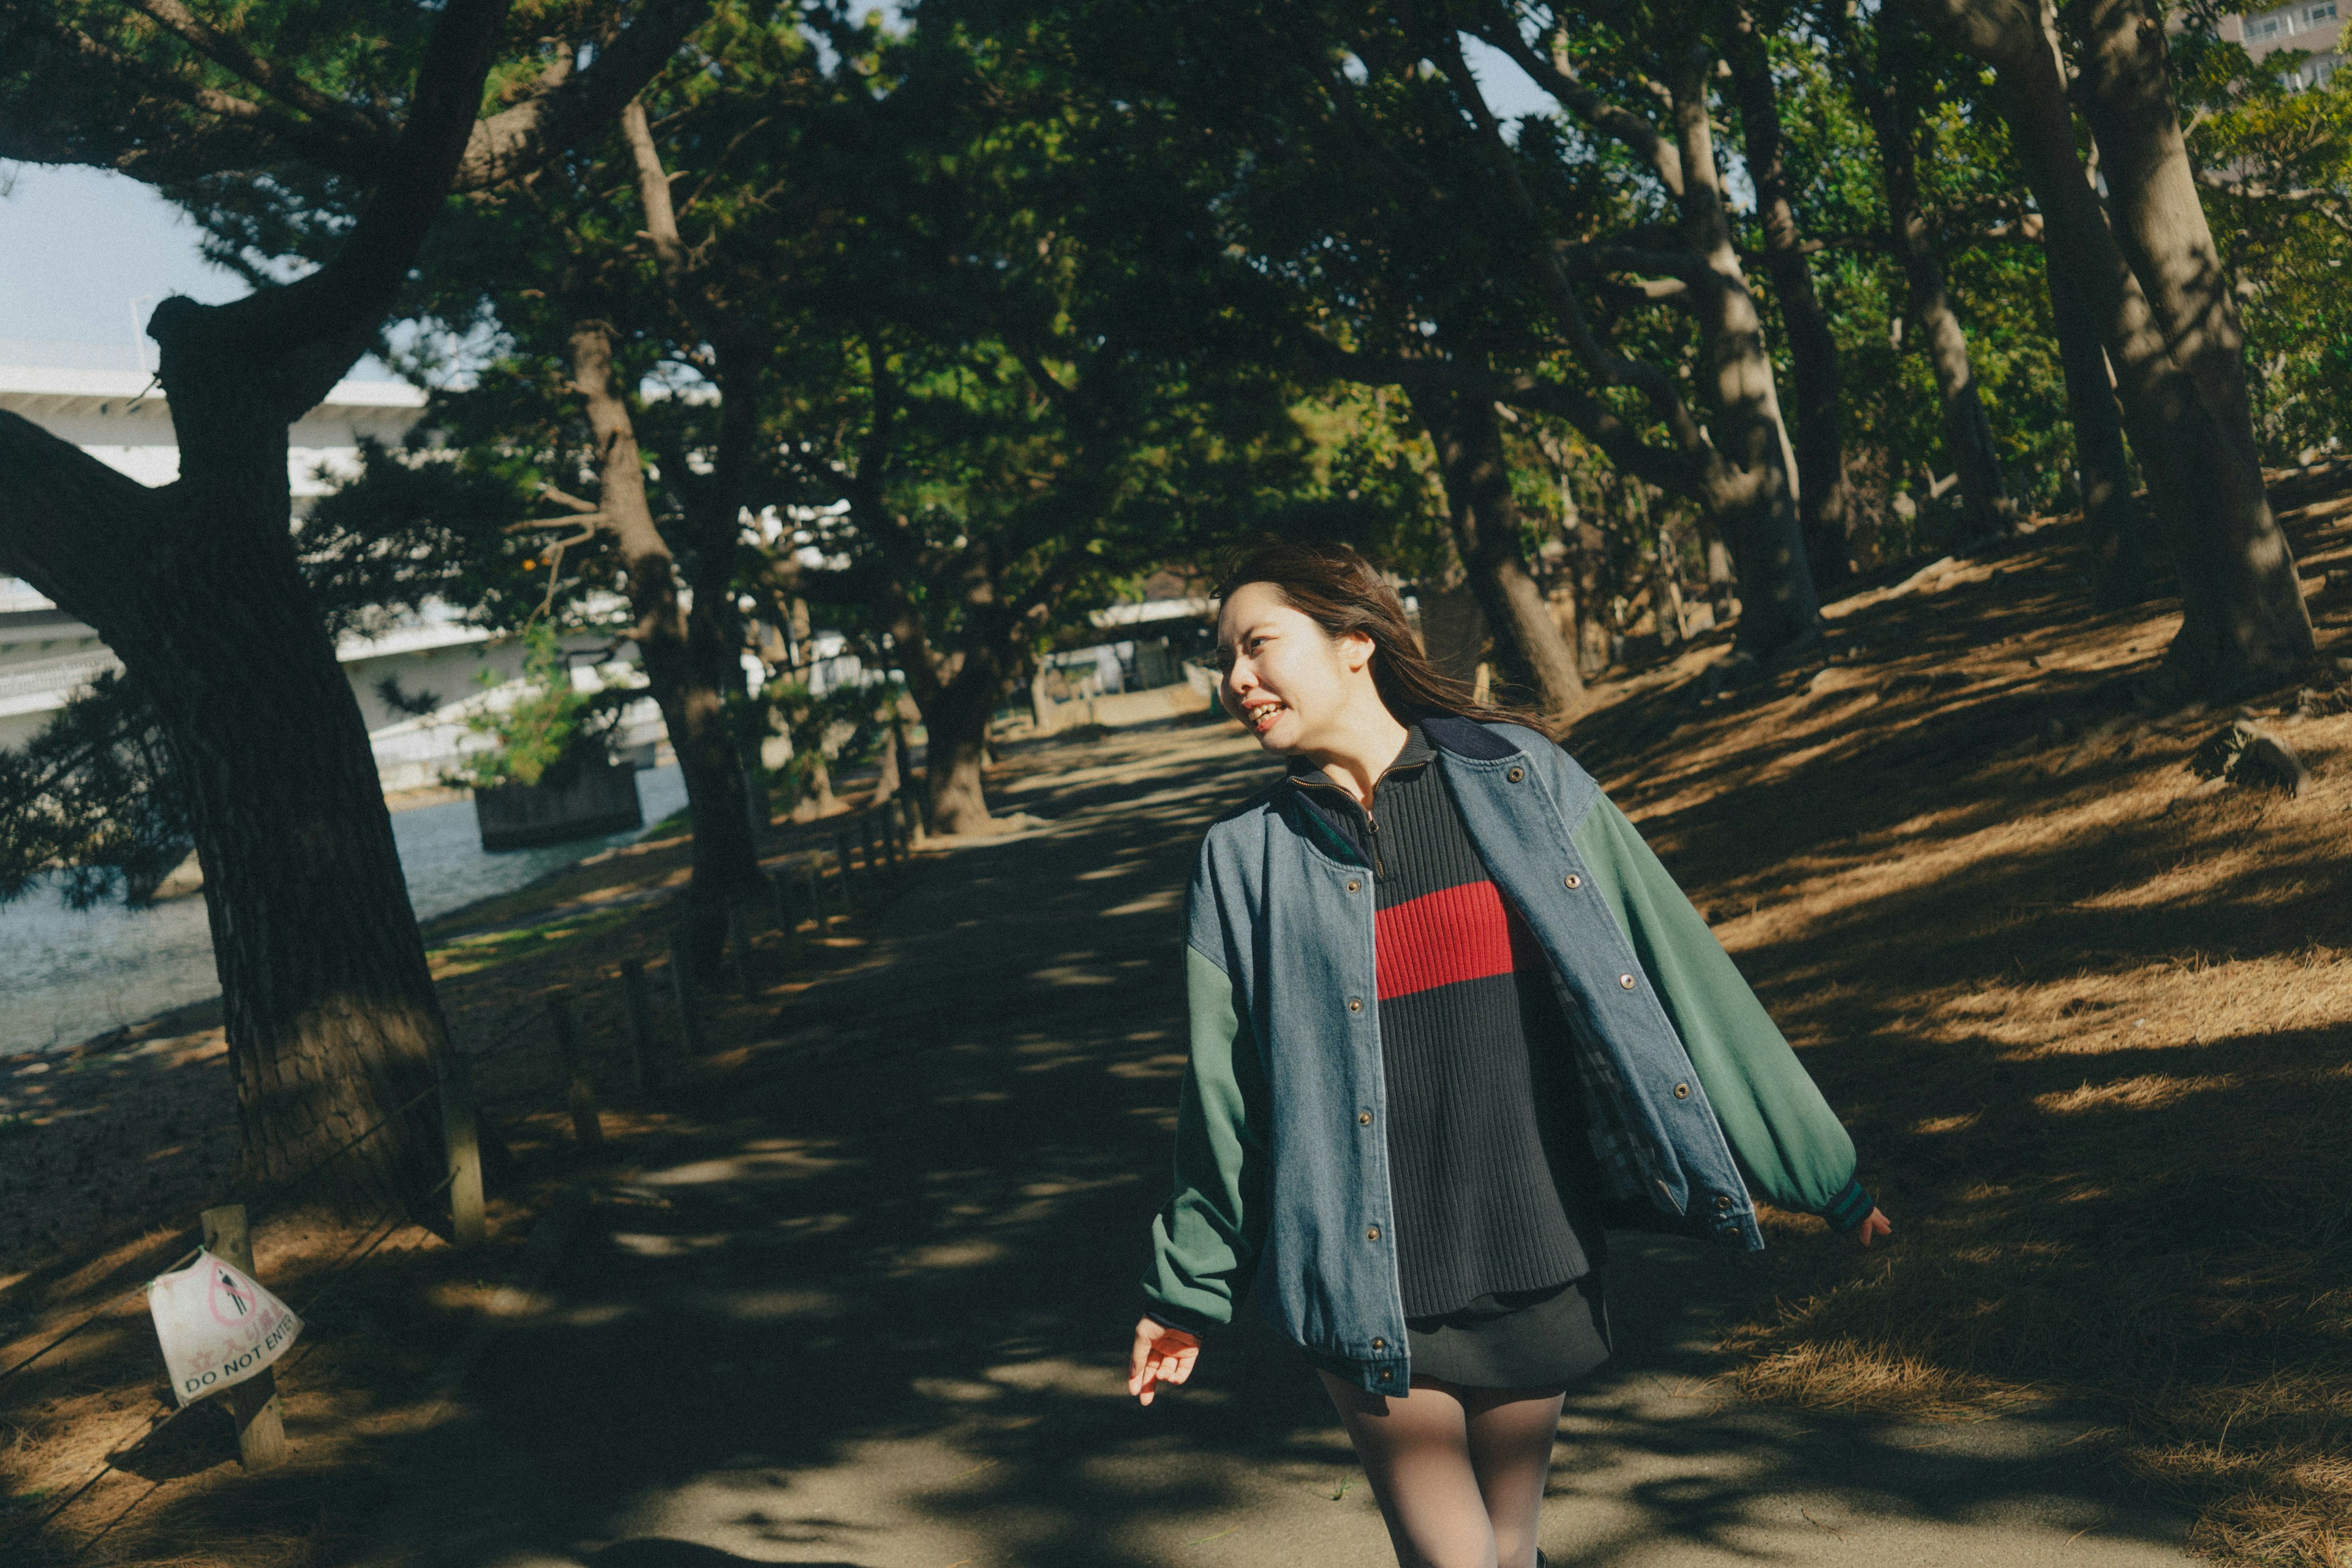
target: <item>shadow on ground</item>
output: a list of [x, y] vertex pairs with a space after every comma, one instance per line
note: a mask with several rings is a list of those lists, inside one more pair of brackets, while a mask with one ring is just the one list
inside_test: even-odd
[[[1310, 1374], [1266, 1334], [1246, 1329], [1213, 1344], [1194, 1385], [1142, 1411], [1120, 1391], [1146, 1221], [1161, 1197], [1183, 1040], [1177, 919], [1184, 874], [1204, 821], [1264, 781], [1266, 766], [1229, 726], [1206, 726], [1019, 755], [1005, 802], [1051, 826], [943, 856], [891, 911], [865, 963], [793, 1000], [777, 1026], [796, 1049], [729, 1085], [705, 1129], [610, 1182], [532, 1314], [513, 1325], [467, 1388], [460, 1417], [417, 1446], [399, 1468], [399, 1501], [342, 1562], [495, 1568], [803, 1562], [877, 1568], [1141, 1568], [1387, 1561], [1378, 1514]], [[1568, 1412], [1544, 1538], [1555, 1562], [1619, 1565], [1717, 1563], [2174, 1563], [2184, 1522], [2119, 1489], [2074, 1412], [1957, 1427], [1785, 1414], [1737, 1403], [1714, 1385], [1716, 1325], [1750, 1303], [1759, 1279], [1732, 1258], [1627, 1237], [1612, 1297], [1626, 1353]]]

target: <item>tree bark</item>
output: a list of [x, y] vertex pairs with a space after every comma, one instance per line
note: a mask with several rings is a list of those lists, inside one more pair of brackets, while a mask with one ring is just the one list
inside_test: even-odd
[[399, 142], [337, 256], [297, 282], [216, 307], [170, 297], [149, 321], [180, 455], [181, 478], [151, 491], [14, 415], [0, 415], [0, 563], [94, 627], [153, 696], [190, 800], [242, 1125], [241, 1175], [263, 1183], [320, 1168], [324, 1184], [307, 1194], [373, 1202], [391, 1193], [421, 1218], [443, 1162], [432, 1090], [447, 1035], [406, 892], [364, 722], [299, 571], [289, 523], [289, 426], [319, 401], [374, 337], [447, 190], [497, 51], [507, 7], [497, 0], [468, 0], [444, 7], [429, 37]]
[[1815, 587], [1825, 595], [1853, 577], [1851, 542], [1853, 495], [1843, 450], [1840, 367], [1836, 342], [1812, 279], [1790, 194], [1790, 182], [1784, 160], [1781, 127], [1767, 47], [1749, 13], [1742, 10], [1729, 58], [1738, 94], [1746, 158], [1755, 193], [1767, 269], [1780, 309], [1792, 369], [1797, 416], [1793, 442], [1799, 474], [1799, 513]]
[[[286, 428], [238, 385], [240, 365], [171, 356], [166, 385], [174, 410], [212, 401], [203, 447], [184, 453], [184, 479], [152, 492], [14, 415], [0, 415], [0, 468], [11, 477], [0, 514], [11, 537], [0, 559], [96, 629], [153, 697], [188, 795], [238, 1099], [241, 1180], [266, 1184], [299, 1173], [380, 1124], [328, 1168], [317, 1194], [373, 1204], [390, 1194], [418, 1209], [439, 1174], [438, 1112], [430, 1097], [446, 1033], [407, 894], [363, 720], [299, 571], [290, 531]], [[57, 538], [27, 541], [14, 527], [37, 508]]]
[[[751, 841], [740, 752], [724, 718], [720, 667], [733, 668], [716, 611], [696, 626], [680, 597], [675, 555], [652, 517], [634, 423], [613, 366], [614, 328], [592, 318], [574, 324], [571, 340], [574, 387], [583, 401], [594, 439], [600, 477], [599, 518], [614, 540], [628, 583], [632, 630], [681, 770], [693, 826], [692, 873], [681, 923], [693, 959], [708, 965], [723, 948], [730, 902], [756, 893], [759, 879], [757, 847]], [[724, 597], [727, 583], [721, 578], [697, 595]]]
[[1757, 663], [1821, 637], [1819, 605], [1798, 508], [1798, 478], [1758, 309], [1741, 268], [1716, 163], [1708, 90], [1716, 57], [1706, 47], [1680, 51], [1664, 75], [1671, 124], [1665, 128], [1603, 99], [1560, 60], [1547, 59], [1528, 42], [1515, 7], [1487, 6], [1475, 15], [1478, 37], [1508, 56], [1597, 134], [1617, 142], [1651, 170], [1674, 203], [1678, 249], [1663, 253], [1594, 247], [1585, 258], [1602, 271], [1664, 272], [1673, 279], [1652, 296], [1670, 299], [1690, 314], [1698, 330], [1697, 363], [1685, 367], [1714, 414], [1706, 423], [1659, 366], [1617, 353], [1596, 334], [1465, 61], [1451, 25], [1427, 37], [1435, 58], [1453, 79], [1515, 206], [1539, 246], [1539, 275], [1565, 338], [1595, 379], [1639, 392], [1675, 445], [1668, 454], [1643, 443], [1615, 413], [1581, 395], [1528, 397], [1528, 404], [1567, 417], [1619, 464], [1689, 495], [1731, 541], [1743, 587], [1743, 612], [1735, 639], [1736, 655]]
[[2242, 342], [2196, 193], [2164, 64], [2161, 32], [2129, 6], [2100, 4], [2084, 14], [2083, 93], [2115, 203], [2116, 226], [2092, 189], [2076, 145], [2066, 77], [2047, 0], [1911, 0], [1911, 12], [1934, 33], [1996, 68], [2021, 163], [2045, 220], [2044, 241], [2102, 328], [2133, 448], [2140, 461], [2180, 583], [2184, 619], [2166, 658], [2173, 687], [2223, 697], [2284, 678], [2308, 658], [2315, 645], [2291, 555], [2264, 495], [2245, 393]]
[[2189, 683], [2229, 694], [2289, 677], [2315, 655], [2315, 638], [2290, 548], [2269, 506], [2252, 422], [2241, 320], [2204, 214], [2169, 79], [2161, 23], [2126, 0], [2087, 0], [2073, 14], [2082, 63], [2083, 108], [2099, 148], [2118, 244], [2156, 314], [2189, 395], [2168, 413], [2207, 479], [2200, 524], [2172, 540], [2184, 607], [2184, 623], [2167, 656], [2167, 665]]
[[[407, 896], [363, 719], [300, 574], [290, 529], [288, 427], [319, 402], [373, 342], [475, 141], [477, 114], [507, 26], [507, 0], [452, 0], [438, 7], [396, 137], [371, 130], [360, 212], [335, 257], [298, 281], [216, 307], [167, 298], [150, 319], [182, 464], [178, 481], [150, 491], [15, 416], [0, 414], [0, 563], [94, 626], [154, 697], [189, 794], [244, 1135], [244, 1178], [268, 1183], [331, 1163], [311, 1195], [398, 1196], [421, 1218], [442, 1170], [440, 1120], [430, 1100], [447, 1033]], [[544, 158], [657, 70], [709, 7], [693, 0], [664, 0], [651, 21], [614, 38], [558, 100], [487, 121], [509, 173]], [[89, 163], [136, 165], [150, 147], [108, 151], [99, 140], [70, 151]]]
[[1468, 582], [1493, 634], [1505, 680], [1555, 725], [1566, 725], [1584, 705], [1584, 690], [1576, 660], [1526, 562], [1498, 417], [1491, 402], [1423, 390], [1411, 395], [1436, 448], [1454, 542], [1466, 570]]
[[2103, 612], [2142, 602], [2148, 596], [2146, 528], [2131, 489], [2120, 408], [2102, 334], [2080, 297], [2080, 289], [2045, 251], [2045, 268], [2076, 451], [2076, 470], [2093, 563], [2092, 603]]
[[2014, 533], [2017, 510], [2007, 491], [1993, 436], [1975, 383], [1964, 330], [1951, 303], [1942, 262], [1920, 195], [1916, 162], [1922, 119], [1907, 24], [1896, 16], [1882, 20], [1877, 79], [1861, 83], [1880, 154], [1895, 251], [1906, 280], [1906, 310], [1915, 323], [1936, 383], [1944, 444], [1958, 478], [1965, 538], [1983, 542]]
[[1706, 62], [1695, 55], [1685, 61], [1669, 84], [1684, 184], [1678, 224], [1685, 245], [1703, 264], [1686, 281], [1700, 335], [1700, 380], [1709, 388], [1717, 413], [1714, 445], [1721, 457], [1701, 481], [1698, 500], [1716, 515], [1731, 544], [1741, 584], [1742, 609], [1734, 645], [1738, 651], [1759, 661], [1821, 637], [1819, 605], [1798, 512], [1796, 487], [1759, 312], [1741, 270], [1718, 179], [1709, 112]]
[[997, 661], [986, 652], [966, 653], [953, 679], [934, 686], [928, 702], [918, 698], [928, 738], [924, 804], [934, 831], [953, 835], [990, 833], [998, 827], [986, 804], [983, 775], [989, 725], [1004, 684]]

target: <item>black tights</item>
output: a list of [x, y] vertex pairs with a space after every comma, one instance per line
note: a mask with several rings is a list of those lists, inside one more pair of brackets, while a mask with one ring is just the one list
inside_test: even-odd
[[1383, 1513], [1401, 1568], [1536, 1568], [1538, 1521], [1565, 1392], [1472, 1388], [1417, 1377], [1402, 1398], [1373, 1394], [1325, 1372], [1321, 1375], [1354, 1445]]

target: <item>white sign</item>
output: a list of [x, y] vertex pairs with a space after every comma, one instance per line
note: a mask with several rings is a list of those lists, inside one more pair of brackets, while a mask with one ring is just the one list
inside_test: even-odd
[[300, 1332], [303, 1323], [286, 1305], [240, 1270], [207, 1251], [200, 1251], [193, 1266], [158, 1277], [146, 1287], [151, 1312], [179, 1405], [184, 1406], [258, 1374], [280, 1357]]

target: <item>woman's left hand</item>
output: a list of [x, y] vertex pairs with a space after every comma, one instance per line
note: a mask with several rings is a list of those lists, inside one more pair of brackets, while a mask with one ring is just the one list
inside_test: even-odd
[[1891, 1236], [1893, 1228], [1891, 1223], [1880, 1209], [1874, 1206], [1870, 1215], [1852, 1234], [1860, 1246], [1866, 1248], [1872, 1247], [1875, 1241]]
[[1158, 1384], [1181, 1384], [1187, 1381], [1200, 1353], [1201, 1341], [1191, 1332], [1164, 1325], [1147, 1316], [1137, 1322], [1127, 1389], [1144, 1406], [1152, 1403]]

